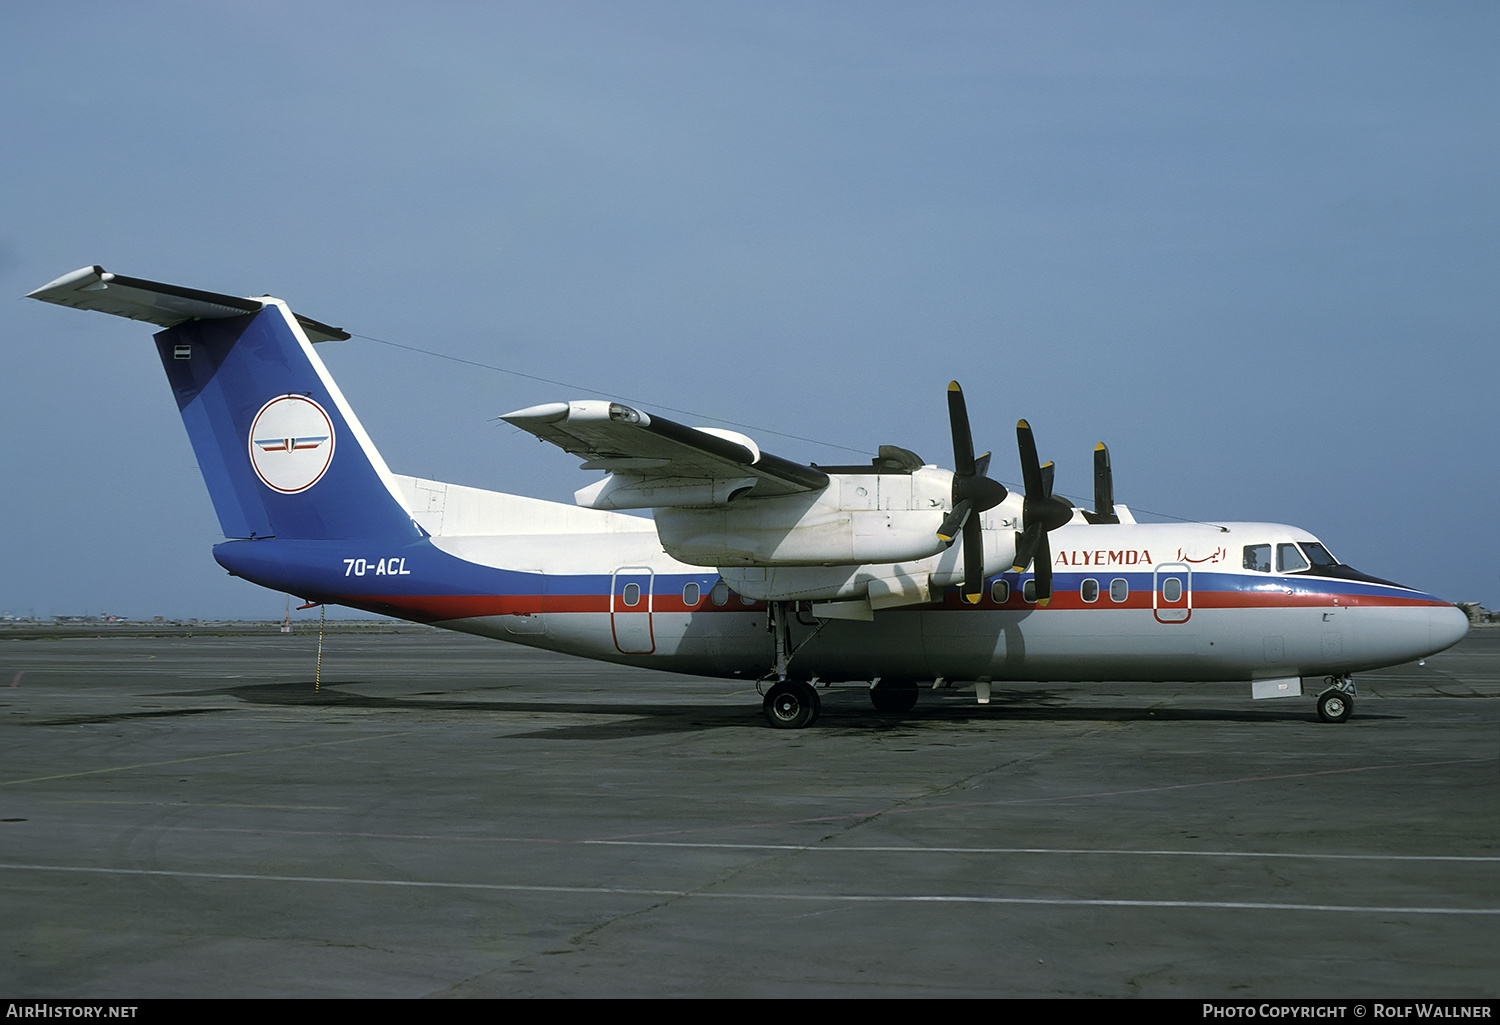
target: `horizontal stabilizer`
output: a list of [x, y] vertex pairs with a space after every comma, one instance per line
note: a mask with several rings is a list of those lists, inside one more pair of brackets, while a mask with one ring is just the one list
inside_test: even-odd
[[[28, 297], [75, 308], [106, 313], [170, 328], [191, 320], [221, 319], [259, 312], [266, 305], [262, 299], [232, 296], [112, 274], [97, 265], [73, 272], [29, 293]], [[310, 341], [347, 340], [352, 336], [343, 330], [294, 314]]]

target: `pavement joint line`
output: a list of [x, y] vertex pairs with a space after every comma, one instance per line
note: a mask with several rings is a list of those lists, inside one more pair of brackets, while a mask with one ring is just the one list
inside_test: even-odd
[[1293, 911], [1333, 913], [1489, 916], [1500, 915], [1500, 908], [1443, 908], [1390, 905], [1342, 905], [1233, 901], [1146, 900], [1111, 898], [1012, 897], [970, 894], [810, 894], [658, 889], [643, 887], [599, 887], [304, 876], [284, 876], [246, 873], [219, 873], [154, 869], [126, 869], [94, 867], [0, 864], [0, 871], [28, 871], [234, 881], [485, 891], [498, 892], [592, 894], [669, 898], [846, 903], [927, 903], [1085, 907]]
[[[1424, 855], [1337, 853], [1103, 848], [973, 847], [896, 845], [839, 845], [824, 843], [742, 843], [645, 840], [641, 839], [565, 839], [538, 837], [382, 833], [329, 830], [310, 830], [151, 824], [132, 827], [137, 831], [218, 833], [321, 837], [363, 840], [424, 841], [455, 843], [533, 844], [559, 846], [605, 846], [703, 850], [798, 851], [811, 853], [1056, 855], [1172, 857], [1483, 864], [1500, 863], [1500, 855]], [[173, 802], [169, 807], [236, 807], [299, 810], [340, 810], [335, 807], [288, 805], [184, 805]]]

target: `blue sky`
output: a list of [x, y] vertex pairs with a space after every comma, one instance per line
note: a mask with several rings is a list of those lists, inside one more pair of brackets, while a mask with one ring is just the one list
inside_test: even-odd
[[[1111, 444], [1119, 499], [1137, 509], [1190, 518], [1268, 520], [1309, 528], [1348, 564], [1449, 597], [1500, 606], [1497, 307], [1500, 303], [1500, 7], [1474, 3], [316, 3], [83, 3], [0, 6], [3, 319], [0, 608], [15, 613], [274, 617], [284, 598], [227, 577], [208, 553], [219, 532], [144, 325], [23, 300], [24, 292], [85, 264], [208, 290], [282, 296], [300, 311], [365, 337], [319, 347], [393, 470], [563, 501], [589, 480], [572, 459], [493, 419], [536, 402], [610, 394], [691, 423], [734, 420], [771, 452], [803, 461], [859, 461], [891, 442], [949, 464], [944, 386], [963, 382], [979, 447], [995, 449], [994, 476], [1018, 480], [1013, 423], [1026, 416], [1065, 493], [1088, 494], [1093, 443]], [[424, 356], [371, 339], [440, 352], [466, 362]]]

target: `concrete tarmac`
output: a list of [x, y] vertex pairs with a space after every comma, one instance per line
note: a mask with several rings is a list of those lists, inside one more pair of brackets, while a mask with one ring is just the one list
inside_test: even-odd
[[1240, 998], [1497, 998], [1500, 984], [1500, 630], [1476, 630], [1456, 648], [1419, 664], [1363, 675], [1352, 721], [1320, 724], [1310, 699], [1251, 702], [1247, 686], [999, 684], [988, 707], [963, 690], [927, 692], [906, 718], [879, 716], [859, 689], [827, 690], [820, 724], [802, 732], [766, 728], [753, 686], [610, 667], [434, 630], [330, 637], [315, 692], [315, 635], [0, 641], [0, 997], [1057, 996]]

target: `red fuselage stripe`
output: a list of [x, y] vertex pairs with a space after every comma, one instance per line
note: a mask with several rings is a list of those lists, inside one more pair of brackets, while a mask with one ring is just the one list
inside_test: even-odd
[[[739, 612], [764, 609], [764, 603], [745, 604], [737, 595], [720, 607], [705, 598], [694, 606], [687, 606], [678, 594], [654, 595], [634, 606], [626, 606], [618, 595], [578, 595], [361, 595], [332, 599], [357, 607], [383, 607], [427, 621], [514, 615], [584, 613], [626, 615], [643, 613], [664, 614]], [[1050, 604], [1044, 610], [1013, 592], [1008, 601], [998, 605], [987, 596], [977, 605], [964, 604], [956, 593], [947, 594], [941, 603], [907, 606], [892, 611], [992, 611], [1139, 610], [1189, 608], [1196, 610], [1301, 608], [1400, 607], [1439, 607], [1446, 603], [1416, 597], [1266, 592], [1192, 592], [1190, 605], [1184, 600], [1172, 604], [1159, 599], [1153, 604], [1153, 592], [1133, 591], [1124, 602], [1113, 602], [1105, 592], [1096, 602], [1086, 603], [1076, 591], [1055, 593]]]

